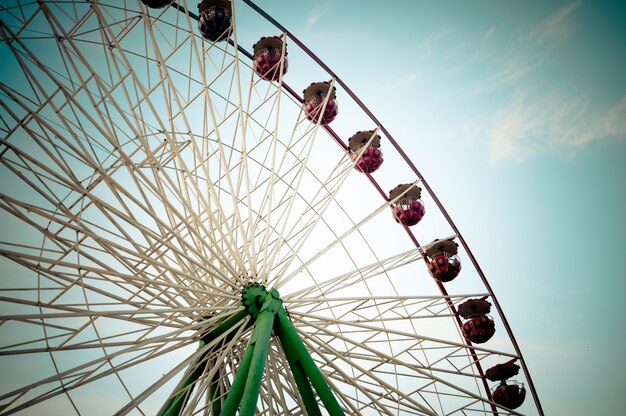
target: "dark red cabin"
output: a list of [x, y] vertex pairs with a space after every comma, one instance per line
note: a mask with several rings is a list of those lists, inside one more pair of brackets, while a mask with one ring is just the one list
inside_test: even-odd
[[492, 391], [492, 397], [494, 402], [507, 408], [512, 409], [517, 409], [524, 401], [526, 392], [524, 387], [521, 383], [512, 382], [508, 384], [504, 381]]
[[389, 196], [391, 201], [399, 197], [391, 206], [393, 215], [396, 221], [406, 226], [411, 226], [417, 224], [423, 217], [425, 213], [425, 207], [421, 199], [421, 188], [420, 188], [413, 184], [401, 184], [390, 191]]
[[427, 264], [432, 277], [441, 282], [448, 282], [457, 277], [461, 269], [461, 263], [457, 256], [458, 250], [458, 244], [451, 240], [434, 240], [425, 252]]
[[254, 52], [253, 65], [254, 70], [262, 79], [273, 81], [279, 80], [281, 76], [287, 72], [288, 65], [286, 47], [283, 41], [280, 37], [274, 36], [272, 37], [262, 37], [258, 42], [253, 45], [253, 54]]
[[202, 36], [207, 40], [214, 42], [227, 39], [230, 35], [232, 20], [232, 6], [230, 0], [204, 0], [198, 5], [199, 11], [199, 30]]
[[336, 99], [336, 87], [330, 88], [330, 82], [316, 82], [318, 83], [313, 83], [303, 91], [304, 99], [304, 110], [306, 115], [309, 120], [315, 123], [320, 122], [320, 124], [324, 125], [328, 124], [334, 120], [338, 113], [338, 105]]
[[519, 373], [519, 366], [509, 361], [508, 363], [500, 364], [490, 368], [485, 372], [485, 376], [492, 381], [500, 381], [500, 384], [492, 389], [492, 398], [495, 403], [510, 409], [518, 408], [524, 401], [526, 392], [523, 384], [514, 380], [507, 382], [508, 379]]
[[151, 8], [162, 8], [171, 4], [174, 0], [141, 0], [144, 5]]
[[377, 170], [383, 163], [382, 153], [380, 149], [380, 135], [376, 135], [374, 130], [368, 131], [360, 131], [353, 135], [349, 140], [350, 155], [352, 160], [356, 162], [355, 167], [359, 172], [371, 173]]
[[458, 313], [466, 320], [462, 327], [462, 332], [466, 340], [475, 343], [483, 343], [488, 341], [495, 333], [495, 323], [487, 314], [490, 310], [491, 304], [487, 301], [483, 299], [471, 299], [458, 306]]

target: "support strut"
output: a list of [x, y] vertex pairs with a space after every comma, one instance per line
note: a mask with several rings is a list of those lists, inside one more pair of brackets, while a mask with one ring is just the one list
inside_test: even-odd
[[295, 328], [288, 317], [276, 290], [267, 291], [262, 285], [252, 283], [245, 286], [241, 296], [247, 311], [255, 320], [253, 333], [224, 404], [220, 416], [235, 416], [238, 407], [240, 416], [254, 416], [256, 408], [271, 338], [274, 331], [285, 353], [291, 371], [308, 416], [321, 416], [321, 411], [313, 390], [314, 389], [330, 416], [345, 416], [344, 412], [317, 366], [299, 337]]
[[249, 283], [242, 289], [242, 302], [244, 309], [228, 318], [201, 338], [200, 349], [206, 348], [205, 352], [189, 367], [174, 393], [161, 410], [159, 416], [178, 416], [187, 404], [195, 386], [205, 370], [210, 354], [216, 351], [210, 345], [219, 339], [221, 343], [229, 343], [238, 331], [233, 331], [243, 320], [250, 316], [247, 325], [253, 326], [253, 332], [239, 365], [223, 405], [218, 397], [220, 386], [219, 374], [214, 374], [208, 384], [212, 416], [235, 416], [239, 410], [239, 416], [254, 416], [256, 409], [273, 332], [276, 334], [284, 352], [299, 393], [308, 416], [322, 416], [315, 392], [330, 416], [346, 416], [341, 407], [288, 317], [276, 290], [269, 290], [257, 283]]
[[[158, 414], [160, 416], [178, 416], [186, 405], [198, 380], [204, 371], [206, 364], [207, 357], [210, 353], [212, 349], [209, 349], [190, 365], [182, 379], [176, 387], [175, 392], [162, 408]], [[247, 311], [242, 310], [225, 320], [201, 339], [199, 349], [201, 349], [226, 333], [226, 342], [230, 341], [234, 335], [234, 331], [231, 331], [239, 322], [245, 319], [248, 315]], [[211, 382], [211, 390], [216, 383], [217, 380], [213, 379]]]

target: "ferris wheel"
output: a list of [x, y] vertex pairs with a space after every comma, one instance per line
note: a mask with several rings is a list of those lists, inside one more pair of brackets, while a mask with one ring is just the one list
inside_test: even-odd
[[544, 414], [525, 363], [501, 308], [469, 247], [426, 181], [388, 131], [335, 73], [284, 27], [251, 1], [204, 0], [198, 5], [155, 0], [5, 1], [0, 8], [2, 75], [0, 83], [0, 189], [1, 223], [0, 414], [289, 415], [403, 415]]

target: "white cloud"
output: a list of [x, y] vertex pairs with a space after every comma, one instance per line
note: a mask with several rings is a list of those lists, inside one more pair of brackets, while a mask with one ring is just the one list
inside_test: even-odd
[[522, 53], [502, 58], [502, 62], [497, 71], [493, 73], [474, 85], [471, 90], [471, 94], [480, 94], [492, 91], [518, 83], [538, 70], [543, 66], [543, 60], [539, 54], [533, 54], [529, 53]]
[[592, 85], [577, 83], [565, 71], [559, 82], [547, 81], [546, 77], [558, 70], [567, 70], [555, 65], [553, 53], [574, 30], [574, 13], [583, 6], [583, 0], [576, 0], [557, 10], [541, 22], [520, 32], [511, 41], [507, 49], [490, 57], [496, 63], [494, 71], [472, 87], [473, 94], [496, 93], [507, 101], [488, 122], [488, 135], [492, 157], [496, 160], [509, 160], [522, 161], [538, 155], [572, 156], [591, 141], [626, 138], [626, 95], [614, 103], [604, 103], [589, 99]]
[[[572, 14], [582, 6], [582, 0], [578, 0], [558, 10], [541, 22], [530, 28], [524, 26], [519, 29], [516, 37], [512, 39], [506, 50], [498, 55], [485, 57], [484, 60], [496, 62], [496, 69], [485, 79], [475, 85], [471, 93], [478, 94], [517, 83], [526, 78], [539, 72], [551, 58], [553, 48], [558, 46], [573, 31]], [[487, 40], [498, 29], [492, 25], [482, 39]]]
[[305, 29], [309, 29], [316, 25], [320, 18], [321, 18], [330, 11], [332, 7], [331, 2], [327, 1], [320, 4], [318, 3], [308, 16], [306, 20]]
[[492, 157], [496, 160], [509, 160], [522, 161], [536, 155], [552, 155], [567, 156], [572, 155], [584, 144], [594, 140], [607, 139], [626, 139], [626, 95], [614, 106], [600, 110], [592, 110], [586, 97], [582, 96], [574, 98], [565, 97], [554, 90], [544, 94], [537, 91], [518, 91], [514, 96], [512, 102], [500, 110], [495, 116], [489, 132], [490, 145]]
[[497, 30], [497, 29], [495, 25], [492, 25], [488, 30], [483, 37], [484, 42], [485, 41], [489, 39]]
[[320, 11], [316, 10], [311, 13], [307, 18], [306, 29], [310, 28], [315, 25], [315, 24], [323, 14]]
[[558, 10], [550, 16], [532, 33], [532, 37], [536, 43], [542, 43], [549, 40], [556, 40], [568, 34], [571, 29], [571, 15], [582, 6], [582, 0], [578, 0], [569, 4]]
[[424, 59], [429, 56], [436, 52], [439, 53], [446, 39], [452, 32], [451, 30], [446, 28], [435, 33], [433, 33], [421, 40], [415, 49], [415, 53], [422, 59]]
[[575, 144], [582, 145], [595, 140], [610, 138], [626, 138], [626, 95], [619, 102], [595, 120], [585, 133], [578, 136], [574, 142]]

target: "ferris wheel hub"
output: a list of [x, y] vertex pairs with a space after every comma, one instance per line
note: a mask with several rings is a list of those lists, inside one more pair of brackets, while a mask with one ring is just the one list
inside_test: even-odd
[[247, 312], [255, 319], [258, 317], [265, 303], [270, 300], [273, 300], [277, 302], [282, 306], [282, 302], [279, 296], [279, 292], [275, 289], [268, 290], [265, 286], [256, 282], [251, 282], [244, 285], [241, 292], [242, 302]]

